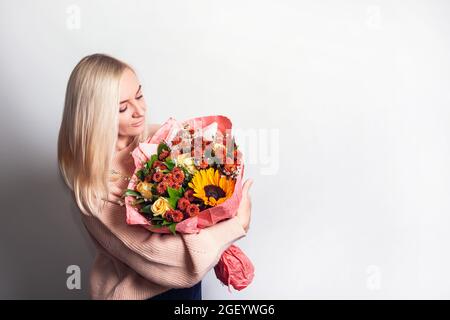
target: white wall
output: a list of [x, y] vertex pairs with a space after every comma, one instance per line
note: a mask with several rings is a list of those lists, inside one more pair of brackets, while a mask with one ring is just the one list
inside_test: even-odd
[[[79, 214], [57, 173], [56, 142], [62, 111], [65, 88], [70, 71], [83, 56], [96, 52], [109, 53], [132, 64], [140, 75], [149, 106], [151, 122], [162, 122], [170, 116], [180, 119], [209, 114], [225, 114], [233, 119], [247, 157], [246, 177], [252, 177], [253, 222], [250, 233], [239, 244], [253, 260], [256, 270], [254, 283], [244, 291], [231, 294], [209, 273], [204, 282], [204, 298], [286, 299], [322, 298], [450, 298], [450, 196], [449, 108], [450, 100], [450, 3], [446, 1], [343, 0], [339, 1], [63, 1], [1, 0], [0, 5], [0, 89], [1, 111], [0, 124], [2, 221], [0, 225], [0, 298], [88, 299], [88, 274], [95, 250], [78, 218]], [[72, 264], [80, 266], [82, 273], [82, 290], [67, 290], [65, 269]], [[245, 139], [246, 134], [255, 135], [255, 140]]]

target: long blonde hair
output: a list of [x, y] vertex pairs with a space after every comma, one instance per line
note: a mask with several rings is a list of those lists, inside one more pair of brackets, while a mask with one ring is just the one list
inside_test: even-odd
[[[100, 211], [102, 206], [108, 198], [109, 190], [108, 184], [112, 160], [118, 136], [118, 118], [120, 94], [119, 89], [121, 74], [128, 68], [134, 72], [134, 69], [124, 62], [105, 54], [92, 54], [81, 59], [72, 72], [67, 85], [65, 98], [64, 109], [58, 139], [58, 161], [61, 174], [65, 182], [72, 191], [76, 202], [83, 213], [89, 215]], [[148, 127], [146, 124], [144, 132], [134, 138], [132, 142], [135, 147], [148, 136]]]

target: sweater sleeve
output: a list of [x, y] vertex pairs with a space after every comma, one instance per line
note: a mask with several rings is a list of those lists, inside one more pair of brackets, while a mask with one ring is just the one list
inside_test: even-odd
[[191, 287], [200, 281], [210, 269], [217, 264], [223, 252], [235, 241], [245, 236], [246, 232], [236, 217], [223, 221], [202, 230], [197, 234], [165, 234], [153, 233], [140, 226], [134, 226], [126, 224], [124, 213], [125, 207], [108, 202], [100, 214], [92, 215], [82, 215], [84, 224], [89, 232], [108, 252], [122, 261], [142, 276], [150, 281], [166, 287], [175, 288]]

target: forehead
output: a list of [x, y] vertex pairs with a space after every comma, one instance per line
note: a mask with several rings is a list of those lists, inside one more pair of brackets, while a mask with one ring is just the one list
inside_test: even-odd
[[123, 100], [127, 99], [131, 97], [134, 97], [139, 86], [139, 81], [135, 73], [131, 70], [127, 68], [128, 69], [125, 69], [121, 77], [120, 82], [120, 99]]

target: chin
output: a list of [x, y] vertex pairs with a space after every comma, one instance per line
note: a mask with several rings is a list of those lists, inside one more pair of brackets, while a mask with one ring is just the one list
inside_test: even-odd
[[139, 127], [131, 127], [130, 131], [130, 135], [137, 135], [141, 134], [144, 130], [145, 126], [145, 123]]

